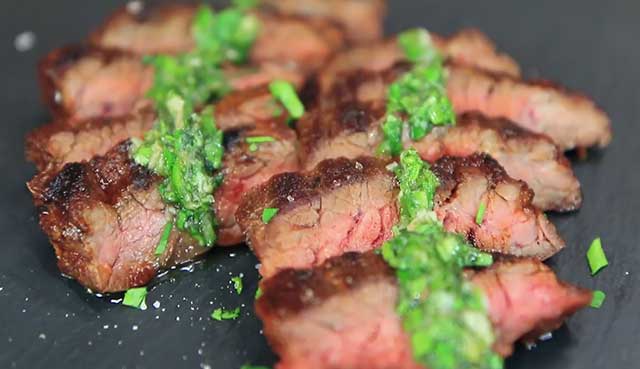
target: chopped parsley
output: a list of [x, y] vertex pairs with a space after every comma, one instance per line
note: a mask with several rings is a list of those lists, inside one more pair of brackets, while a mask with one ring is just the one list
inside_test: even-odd
[[596, 291], [593, 291], [592, 302], [591, 300], [590, 306], [594, 308], [600, 308], [603, 304], [606, 297], [606, 294], [602, 291], [598, 290], [594, 290]]
[[278, 212], [280, 210], [277, 208], [265, 208], [262, 213], [262, 222], [267, 225]]
[[477, 225], [481, 225], [484, 219], [484, 217], [486, 210], [486, 206], [485, 202], [481, 202], [479, 206], [476, 214], [475, 221]]
[[232, 281], [235, 290], [238, 295], [242, 293], [243, 287], [243, 282], [241, 274], [240, 276], [232, 277], [231, 279], [231, 283]]
[[196, 45], [195, 49], [190, 52], [178, 55], [162, 55], [145, 57], [145, 62], [154, 67], [154, 83], [147, 95], [157, 103], [164, 101], [170, 91], [176, 92], [185, 98], [191, 105], [198, 106], [214, 98], [226, 94], [230, 89], [220, 66], [225, 63], [241, 63], [247, 60], [250, 49], [257, 36], [259, 28], [259, 23], [256, 17], [245, 12], [252, 2], [244, 1], [235, 1], [233, 6], [216, 13], [208, 6], [202, 6], [196, 13], [192, 26], [192, 32]]
[[379, 154], [395, 156], [401, 153], [403, 146], [403, 130], [407, 127], [409, 131], [409, 137], [415, 141], [422, 139], [436, 126], [455, 124], [455, 114], [451, 103], [447, 96], [442, 58], [436, 50], [432, 43], [428, 32], [422, 28], [402, 32], [398, 37], [398, 42], [408, 60], [414, 63], [412, 69], [389, 86], [387, 96], [387, 111], [382, 127], [383, 140], [378, 149]]
[[[213, 209], [214, 202], [213, 193], [220, 183], [221, 177], [216, 171], [221, 167], [222, 157], [224, 151], [221, 131], [217, 129], [211, 107], [203, 110], [201, 114], [194, 113], [191, 105], [177, 94], [170, 92], [166, 101], [158, 106], [159, 117], [153, 128], [145, 136], [143, 141], [134, 141], [132, 148], [132, 157], [134, 161], [164, 178], [160, 185], [159, 192], [164, 202], [172, 206], [175, 211], [175, 226], [179, 229], [187, 232], [203, 246], [212, 246], [216, 239]], [[163, 250], [162, 239], [157, 249]]]
[[234, 320], [238, 318], [240, 314], [240, 309], [239, 307], [231, 310], [227, 310], [222, 308], [218, 308], [214, 310], [211, 314], [211, 318], [218, 321], [227, 320]]
[[601, 239], [598, 237], [592, 241], [589, 248], [587, 252], [587, 259], [592, 275], [598, 274], [597, 273], [608, 265], [608, 261], [601, 244]]
[[171, 232], [173, 228], [173, 220], [170, 220], [165, 226], [158, 244], [155, 251], [155, 255], [161, 255], [165, 252]]
[[256, 290], [254, 298], [256, 300], [261, 297], [263, 292], [262, 291], [259, 285], [258, 288]]
[[414, 358], [421, 364], [432, 369], [475, 368], [486, 368], [495, 369], [504, 367], [502, 358], [491, 350], [495, 339], [492, 326], [487, 314], [485, 298], [481, 291], [464, 278], [462, 268], [488, 266], [493, 261], [491, 256], [469, 245], [462, 236], [446, 232], [433, 213], [433, 199], [438, 183], [428, 164], [422, 161], [414, 150], [407, 150], [400, 155], [400, 162], [395, 170], [400, 188], [399, 202], [401, 221], [394, 231], [394, 237], [385, 243], [381, 250], [382, 256], [396, 272], [400, 294], [397, 305], [397, 311], [402, 319], [405, 332], [410, 336]]
[[140, 309], [145, 303], [147, 292], [147, 287], [139, 287], [137, 288], [132, 288], [126, 291], [122, 303], [124, 305]]
[[293, 119], [299, 119], [305, 113], [305, 108], [297, 94], [296, 90], [291, 83], [283, 80], [274, 80], [269, 85], [269, 89], [271, 93], [285, 108]]
[[253, 152], [257, 150], [258, 149], [258, 145], [263, 143], [274, 142], [276, 141], [276, 139], [270, 136], [255, 136], [251, 137], [248, 137], [244, 140], [249, 144], [249, 150]]

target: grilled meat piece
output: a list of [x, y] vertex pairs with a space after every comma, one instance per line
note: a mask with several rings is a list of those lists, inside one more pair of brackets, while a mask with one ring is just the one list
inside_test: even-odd
[[[246, 234], [251, 247], [262, 264], [259, 272], [265, 277], [273, 275], [282, 268], [292, 267], [301, 268], [318, 265], [328, 258], [349, 251], [366, 251], [379, 246], [391, 236], [391, 228], [397, 222], [398, 214], [396, 206], [397, 190], [394, 177], [385, 167], [385, 162], [369, 157], [364, 157], [354, 160], [341, 158], [322, 162], [313, 171], [304, 173], [284, 173], [273, 177], [264, 184], [256, 187], [245, 195], [236, 214], [236, 220]], [[263, 224], [262, 215], [264, 208], [278, 208], [278, 214], [267, 224]]]
[[42, 97], [55, 116], [66, 121], [68, 125], [73, 125], [80, 121], [93, 117], [124, 115], [132, 110], [134, 106], [144, 100], [144, 95], [153, 83], [153, 70], [142, 63], [139, 57], [125, 52], [107, 49], [101, 49], [80, 45], [74, 45], [55, 50], [42, 59], [38, 67]]
[[160, 6], [148, 6], [141, 2], [136, 2], [141, 6], [131, 5], [120, 8], [109, 17], [103, 25], [90, 35], [89, 39], [90, 43], [102, 47], [122, 49], [141, 55], [158, 54], [175, 54], [191, 50], [195, 44], [191, 34], [193, 19], [198, 6], [191, 4], [164, 4]]
[[[431, 34], [435, 45], [445, 58], [456, 62], [462, 65], [469, 65], [481, 69], [518, 77], [520, 74], [519, 67], [515, 61], [508, 56], [497, 51], [496, 47], [488, 37], [478, 30], [474, 29], [464, 29], [449, 37], [444, 37]], [[319, 85], [321, 92], [325, 93], [330, 90], [335, 81], [340, 79], [340, 75], [347, 72], [358, 70], [379, 71], [387, 69], [400, 62], [407, 61], [395, 38], [391, 38], [387, 40], [348, 49], [337, 54], [326, 67], [321, 70], [319, 77]]]
[[[467, 157], [444, 157], [435, 162], [432, 168], [440, 182], [435, 198], [435, 212], [447, 231], [464, 234], [477, 247], [485, 251], [508, 255], [532, 257], [543, 259], [550, 257], [565, 246], [564, 242], [557, 233], [555, 228], [541, 211], [532, 205], [533, 193], [524, 182], [512, 179], [496, 161], [486, 154], [474, 154]], [[476, 216], [482, 203], [486, 206], [484, 217], [480, 224], [476, 223]]]
[[[398, 294], [395, 273], [379, 256], [373, 253], [349, 253], [328, 260], [318, 267], [308, 270], [286, 269], [261, 283], [262, 295], [256, 302], [256, 311], [263, 323], [265, 335], [280, 358], [277, 369], [312, 367], [317, 369], [326, 368], [379, 369], [423, 367], [414, 362], [409, 338], [403, 330], [401, 320], [395, 311]], [[486, 294], [490, 318], [498, 337], [493, 350], [503, 356], [510, 356], [514, 342], [520, 338], [538, 337], [540, 332], [547, 332], [560, 326], [565, 318], [590, 302], [591, 293], [560, 281], [550, 269], [538, 261], [526, 259], [505, 262], [499, 261], [489, 268], [468, 275], [472, 282]]]
[[[525, 181], [535, 192], [534, 205], [544, 210], [569, 211], [580, 207], [582, 198], [579, 183], [562, 151], [546, 136], [528, 131], [504, 119], [498, 118], [491, 119], [477, 113], [469, 113], [459, 116], [455, 126], [435, 128], [431, 133], [416, 143], [405, 136], [405, 147], [414, 147], [426, 161], [433, 162], [443, 156], [467, 156], [479, 151], [489, 154], [500, 163], [511, 177]], [[334, 86], [330, 94], [319, 100], [316, 107], [306, 114], [297, 124], [301, 147], [302, 164], [304, 168], [312, 168], [322, 160], [339, 156], [350, 158], [374, 154], [382, 139], [380, 130], [386, 110], [384, 96], [387, 85], [406, 69], [406, 65], [396, 65], [395, 67], [381, 72], [360, 71], [343, 76]]]
[[86, 161], [97, 155], [103, 155], [119, 143], [129, 138], [142, 138], [145, 132], [151, 129], [157, 116], [151, 106], [145, 106], [140, 109], [123, 117], [113, 118], [96, 118], [75, 126], [68, 126], [65, 121], [57, 121], [37, 128], [28, 134], [26, 141], [26, 157], [35, 164], [38, 170], [42, 171], [50, 165], [55, 169], [60, 169], [66, 163]]
[[103, 156], [97, 157], [87, 162], [66, 164], [60, 172], [53, 170], [43, 172], [30, 181], [28, 185], [40, 214], [40, 225], [49, 238], [55, 250], [60, 271], [72, 277], [88, 288], [98, 292], [113, 292], [147, 284], [156, 274], [158, 270], [187, 261], [206, 251], [187, 235], [174, 229], [171, 234], [166, 251], [163, 255], [155, 256], [155, 250], [165, 226], [172, 216], [160, 197], [157, 186], [160, 179], [129, 160], [129, 144], [125, 142], [117, 146]]
[[349, 41], [357, 43], [368, 42], [379, 39], [383, 33], [383, 18], [386, 12], [386, 0], [380, 0], [280, 0], [262, 0], [261, 5], [274, 9], [278, 12], [284, 14], [303, 16], [315, 18], [320, 17], [326, 18], [336, 22], [342, 26], [346, 31], [346, 35]]
[[[328, 258], [350, 251], [368, 251], [378, 247], [391, 236], [391, 229], [398, 219], [397, 199], [398, 190], [393, 173], [387, 170], [385, 161], [368, 157], [359, 157], [352, 160], [342, 158], [326, 160], [318, 164], [314, 170], [301, 173], [283, 173], [256, 187], [245, 195], [236, 214], [236, 220], [246, 235], [249, 244], [261, 263], [260, 273], [266, 278], [285, 268], [310, 268], [318, 265]], [[447, 230], [463, 234], [479, 249], [506, 255], [529, 256], [545, 259], [562, 248], [564, 243], [557, 234], [555, 228], [540, 211], [531, 205], [532, 192], [524, 182], [512, 180], [493, 159], [485, 155], [474, 155], [467, 158], [443, 158], [437, 161], [433, 168], [441, 183], [435, 198], [435, 212]], [[277, 208], [278, 212], [266, 225], [261, 219], [265, 208]], [[474, 222], [480, 203], [486, 204], [486, 211], [481, 225]]]
[[526, 82], [504, 75], [490, 73], [451, 63], [447, 67], [448, 72], [447, 91], [457, 113], [477, 110], [490, 117], [504, 117], [531, 131], [546, 134], [563, 149], [585, 148], [594, 146], [601, 147], [607, 146], [611, 139], [611, 128], [608, 116], [587, 97], [567, 90], [551, 82]]

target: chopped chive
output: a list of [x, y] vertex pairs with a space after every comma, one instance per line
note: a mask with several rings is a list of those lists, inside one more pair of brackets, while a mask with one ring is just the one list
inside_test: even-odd
[[606, 294], [602, 291], [598, 290], [594, 290], [593, 293], [592, 302], [591, 300], [590, 306], [594, 308], [600, 308], [603, 304], [604, 301], [606, 297]]
[[271, 93], [287, 110], [293, 119], [299, 119], [304, 114], [305, 110], [304, 106], [299, 98], [293, 85], [289, 82], [282, 80], [274, 80], [269, 85], [269, 89]]
[[254, 152], [257, 151], [258, 147], [258, 145], [256, 144], [250, 144], [249, 146], [249, 150], [250, 152]]
[[599, 237], [593, 240], [587, 252], [587, 258], [589, 266], [591, 271], [591, 275], [595, 275], [602, 269], [608, 265], [608, 261], [602, 247], [601, 240]]
[[231, 283], [232, 281], [235, 291], [236, 289], [237, 294], [241, 294], [241, 293], [243, 289], [243, 283], [242, 278], [241, 276], [231, 277]]
[[137, 288], [132, 288], [126, 291], [122, 304], [128, 306], [133, 307], [139, 309], [144, 305], [147, 292], [147, 287], [139, 287]]
[[486, 204], [483, 202], [481, 202], [478, 208], [475, 219], [476, 224], [481, 225], [483, 221], [486, 209]]
[[274, 142], [275, 140], [276, 139], [270, 136], [255, 136], [251, 137], [247, 137], [245, 140], [245, 141], [250, 144], [253, 143], [259, 143]]
[[255, 299], [257, 300], [261, 295], [262, 297], [262, 291], [260, 287], [258, 285], [258, 289], [257, 287], [255, 294]]
[[211, 318], [218, 321], [227, 320], [235, 320], [240, 314], [240, 309], [239, 307], [232, 310], [228, 310], [220, 308], [215, 309], [211, 314]]
[[168, 242], [173, 226], [173, 220], [170, 220], [165, 226], [162, 234], [155, 251], [155, 255], [162, 255], [165, 251], [168, 244]]
[[265, 208], [263, 211], [262, 216], [262, 220], [264, 224], [268, 224], [277, 213], [278, 213], [279, 209], [277, 208]]

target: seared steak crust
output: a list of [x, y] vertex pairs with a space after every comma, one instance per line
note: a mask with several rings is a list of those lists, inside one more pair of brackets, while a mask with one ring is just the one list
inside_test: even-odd
[[94, 291], [103, 292], [113, 292], [147, 284], [160, 269], [188, 261], [206, 251], [188, 236], [174, 229], [169, 239], [168, 247], [163, 255], [155, 256], [155, 250], [165, 226], [171, 219], [170, 211], [161, 200], [157, 187], [159, 179], [143, 168], [131, 162], [128, 156], [129, 144], [126, 142], [117, 146], [103, 156], [97, 157], [87, 162], [66, 164], [60, 172], [46, 171], [35, 177], [28, 185], [40, 214], [40, 224], [52, 243], [56, 253], [60, 270]]
[[[260, 273], [264, 276], [270, 276], [284, 267], [307, 267], [311, 265], [318, 265], [328, 258], [349, 251], [365, 251], [376, 247], [391, 236], [391, 229], [397, 220], [396, 198], [397, 190], [394, 176], [385, 167], [386, 162], [370, 157], [363, 157], [352, 160], [340, 158], [322, 162], [313, 171], [301, 173], [284, 173], [273, 177], [262, 185], [255, 188], [245, 195], [236, 214], [236, 219], [247, 236], [250, 246], [262, 263]], [[267, 224], [262, 223], [262, 215], [264, 208], [277, 208], [279, 213]]]
[[[394, 273], [379, 256], [373, 253], [354, 254], [348, 253], [328, 260], [324, 264], [309, 270], [284, 270], [261, 283], [262, 295], [256, 302], [256, 311], [263, 323], [266, 337], [280, 358], [277, 368], [284, 369], [304, 367], [323, 368], [420, 368], [412, 359], [410, 342], [395, 311], [397, 300], [397, 287]], [[540, 262], [532, 259], [513, 259], [495, 262], [490, 268], [478, 271], [469, 271], [467, 278], [484, 292], [487, 298], [490, 319], [497, 334], [494, 350], [502, 356], [509, 356], [513, 350], [513, 344], [519, 339], [535, 339], [542, 333], [558, 328], [567, 317], [590, 303], [591, 293], [558, 280], [553, 271]]]
[[145, 92], [150, 88], [153, 81], [153, 70], [142, 63], [139, 56], [116, 50], [99, 48], [82, 45], [72, 45], [52, 51], [40, 61], [38, 69], [42, 98], [55, 116], [70, 125], [74, 125], [83, 120], [97, 116], [105, 117], [122, 115], [127, 113], [144, 98]]
[[[435, 212], [448, 231], [464, 234], [477, 247], [486, 251], [508, 255], [534, 257], [545, 260], [566, 246], [553, 225], [540, 210], [532, 205], [533, 193], [524, 182], [512, 179], [496, 161], [486, 154], [475, 154], [467, 157], [444, 157], [435, 162], [432, 168], [440, 182], [435, 199]], [[486, 208], [481, 224], [476, 223], [476, 216], [482, 203]]]
[[149, 106], [145, 106], [131, 114], [116, 118], [95, 118], [80, 125], [68, 126], [65, 121], [57, 121], [40, 127], [29, 133], [26, 138], [26, 157], [35, 164], [38, 170], [44, 170], [49, 165], [60, 169], [65, 163], [78, 162], [88, 160], [97, 155], [102, 155], [117, 144], [129, 138], [142, 138], [145, 132], [152, 127], [156, 117], [155, 111]]
[[587, 97], [570, 91], [554, 83], [533, 81], [533, 82], [522, 81], [506, 75], [481, 71], [453, 63], [449, 63], [447, 85], [448, 94], [457, 113], [477, 110], [490, 117], [504, 117], [529, 130], [546, 134], [563, 149], [585, 148], [594, 146], [601, 147], [607, 146], [611, 139], [610, 118]]

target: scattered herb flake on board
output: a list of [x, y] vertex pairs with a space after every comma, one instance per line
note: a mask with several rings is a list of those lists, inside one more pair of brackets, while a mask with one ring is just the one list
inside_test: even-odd
[[278, 212], [280, 210], [277, 208], [265, 208], [262, 213], [262, 222], [267, 225]]
[[603, 304], [606, 297], [606, 294], [602, 291], [598, 290], [594, 290], [593, 293], [592, 302], [591, 300], [590, 306], [594, 308], [600, 308]]
[[477, 225], [481, 225], [484, 219], [484, 217], [486, 209], [486, 204], [483, 202], [481, 202], [479, 206], [476, 214], [475, 221]]
[[211, 318], [218, 321], [229, 320], [233, 320], [237, 319], [240, 314], [240, 309], [239, 307], [232, 310], [228, 310], [220, 308], [215, 309], [211, 314]]
[[232, 281], [235, 290], [238, 295], [242, 293], [243, 287], [243, 283], [242, 276], [231, 277], [231, 283]]
[[147, 293], [147, 287], [138, 287], [136, 288], [132, 288], [126, 291], [122, 303], [124, 305], [132, 307], [139, 309], [142, 307], [145, 302], [146, 297]]
[[305, 113], [305, 108], [297, 94], [295, 87], [290, 82], [282, 80], [274, 80], [269, 85], [269, 89], [271, 93], [285, 108], [293, 119], [299, 119]]
[[598, 237], [592, 241], [589, 248], [587, 252], [587, 258], [589, 266], [591, 271], [591, 275], [594, 275], [604, 268], [608, 265], [608, 261], [601, 244], [601, 239]]

